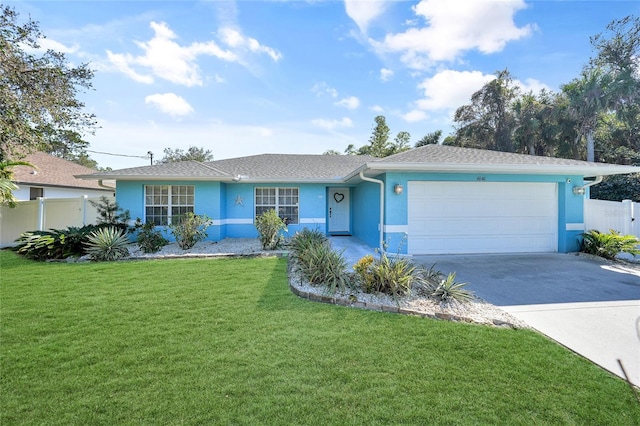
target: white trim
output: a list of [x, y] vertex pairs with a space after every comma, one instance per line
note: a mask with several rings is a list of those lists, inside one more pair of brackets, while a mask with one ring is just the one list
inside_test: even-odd
[[226, 225], [244, 225], [248, 224], [250, 225], [254, 224], [252, 219], [244, 219], [242, 218], [238, 219], [230, 218], [228, 219], [223, 219], [213, 220], [213, 225], [217, 226]]
[[324, 218], [300, 218], [299, 220], [299, 224], [324, 224], [326, 223], [326, 219]]
[[566, 223], [566, 231], [584, 231], [585, 229], [585, 224], [583, 223]]
[[387, 233], [408, 233], [408, 225], [385, 225], [384, 228], [384, 232]]

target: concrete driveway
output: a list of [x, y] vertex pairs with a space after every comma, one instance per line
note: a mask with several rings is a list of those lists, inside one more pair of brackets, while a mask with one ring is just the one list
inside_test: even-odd
[[469, 282], [468, 288], [478, 296], [510, 313], [544, 334], [620, 377], [625, 377], [617, 361], [620, 359], [632, 383], [640, 387], [640, 265], [627, 266], [572, 254], [528, 254], [524, 255], [473, 255], [415, 256], [416, 261], [427, 266], [436, 263], [436, 268], [444, 273], [456, 272], [458, 281]]

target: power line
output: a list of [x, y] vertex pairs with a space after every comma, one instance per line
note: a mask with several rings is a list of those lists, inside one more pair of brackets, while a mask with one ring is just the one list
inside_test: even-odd
[[104, 152], [90, 150], [86, 150], [87, 152], [107, 155], [124, 157], [148, 159], [150, 156], [148, 152], [148, 154], [143, 156], [133, 155], [120, 154]]

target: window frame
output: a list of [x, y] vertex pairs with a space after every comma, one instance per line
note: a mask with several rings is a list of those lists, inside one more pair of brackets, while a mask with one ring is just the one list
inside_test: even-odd
[[[29, 195], [29, 200], [31, 201], [36, 200], [39, 198], [44, 197], [44, 189], [43, 187], [39, 187], [31, 186], [29, 189], [30, 194]], [[37, 191], [38, 194], [33, 194]]]
[[279, 217], [283, 219], [287, 225], [300, 223], [300, 192], [299, 187], [254, 187], [254, 219], [261, 214], [272, 209], [276, 211]]
[[[144, 219], [146, 224], [151, 216], [154, 226], [167, 226], [171, 225], [173, 217], [182, 215], [188, 212], [194, 212], [195, 208], [195, 185], [163, 185], [145, 184], [143, 189], [144, 193]], [[160, 209], [151, 214], [148, 211], [149, 208], [154, 209]], [[154, 188], [150, 194], [148, 188]], [[166, 193], [162, 190], [166, 187]], [[166, 223], [162, 220], [166, 217]], [[148, 202], [151, 196], [151, 203]], [[155, 218], [159, 218], [158, 222]]]

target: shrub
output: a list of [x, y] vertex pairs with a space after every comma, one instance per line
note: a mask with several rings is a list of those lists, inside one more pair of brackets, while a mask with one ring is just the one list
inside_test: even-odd
[[472, 292], [464, 288], [468, 284], [466, 283], [455, 282], [456, 273], [449, 273], [446, 279], [442, 279], [433, 289], [430, 295], [430, 297], [442, 302], [453, 302], [463, 303], [471, 300], [475, 297]]
[[351, 287], [351, 280], [346, 271], [347, 265], [342, 252], [333, 251], [328, 243], [314, 243], [297, 255], [297, 263], [304, 278], [308, 280], [311, 285], [325, 285], [329, 293], [334, 293], [338, 291], [344, 292], [346, 289]]
[[86, 252], [90, 255], [91, 259], [99, 261], [112, 261], [129, 256], [128, 245], [129, 243], [126, 232], [114, 227], [107, 227], [96, 230], [88, 236], [86, 246]]
[[291, 257], [294, 261], [300, 253], [304, 253], [306, 250], [315, 245], [328, 244], [328, 240], [325, 234], [317, 230], [310, 230], [306, 228], [296, 233], [291, 239], [289, 247]]
[[212, 224], [212, 220], [207, 215], [196, 215], [192, 212], [188, 212], [187, 214], [177, 218], [174, 217], [170, 226], [171, 231], [174, 236], [179, 247], [185, 250], [192, 248], [196, 243], [203, 240], [207, 237], [206, 230]]
[[612, 229], [608, 234], [600, 232], [596, 230], [592, 230], [582, 234], [583, 238], [581, 250], [583, 252], [603, 257], [607, 259], [614, 259], [618, 253], [624, 252], [636, 255], [640, 255], [640, 251], [637, 247], [640, 243], [639, 239], [632, 235], [622, 235]]
[[372, 279], [372, 283], [370, 291], [384, 293], [394, 297], [406, 295], [411, 291], [412, 287], [419, 279], [417, 268], [409, 259], [398, 256], [390, 257], [385, 253], [382, 253], [379, 259], [374, 260], [370, 268]]
[[131, 219], [129, 210], [123, 210], [116, 201], [115, 203], [105, 196], [101, 196], [99, 201], [89, 201], [97, 210], [98, 215], [97, 224], [106, 224], [116, 226], [121, 229], [126, 230], [130, 219]]
[[23, 233], [16, 241], [16, 245], [14, 248], [18, 253], [28, 258], [40, 261], [54, 259], [62, 259], [73, 256], [81, 256], [86, 254], [85, 247], [88, 235], [92, 232], [106, 225], [88, 225], [83, 227], [72, 227], [62, 230], [53, 229], [46, 231], [32, 231]]
[[147, 223], [138, 225], [137, 226], [140, 230], [137, 236], [136, 242], [144, 253], [157, 253], [161, 248], [169, 243], [167, 239], [163, 237], [160, 231], [156, 230], [154, 224], [150, 222]]
[[287, 230], [285, 222], [279, 217], [275, 210], [271, 209], [256, 217], [255, 221], [255, 225], [259, 235], [263, 250], [275, 250], [283, 244], [284, 238], [280, 233]]
[[366, 255], [359, 260], [353, 267], [355, 271], [358, 281], [363, 291], [369, 293], [373, 292], [374, 284], [374, 277], [372, 272], [374, 261], [374, 257], [371, 255]]

